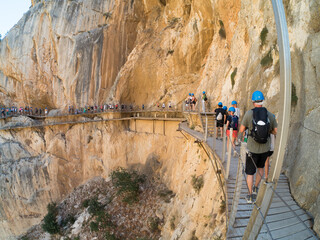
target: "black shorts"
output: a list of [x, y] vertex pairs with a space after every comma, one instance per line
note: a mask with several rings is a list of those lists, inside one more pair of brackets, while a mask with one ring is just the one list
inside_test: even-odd
[[269, 151], [268, 153], [268, 157], [272, 156], [274, 151]]
[[[245, 171], [247, 175], [254, 175], [256, 172], [256, 165], [257, 167], [258, 168], [264, 168], [266, 160], [269, 155], [269, 152], [267, 152], [259, 154], [251, 153], [250, 152], [246, 154], [246, 167]], [[254, 164], [253, 162], [254, 160]]]
[[216, 125], [216, 127], [223, 127], [224, 124], [223, 120], [219, 120], [221, 121], [217, 120]]

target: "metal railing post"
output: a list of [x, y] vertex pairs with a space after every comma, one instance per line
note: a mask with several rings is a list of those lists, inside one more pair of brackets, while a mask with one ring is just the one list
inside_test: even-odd
[[206, 114], [205, 127], [205, 143], [207, 141], [208, 131], [208, 118]]
[[216, 119], [214, 117], [214, 129], [213, 144], [213, 148], [214, 152], [216, 149], [215, 150], [216, 146], [216, 142], [217, 134]]
[[226, 175], [226, 179], [230, 178], [229, 177], [229, 175], [231, 160], [231, 156], [232, 142], [232, 138], [233, 130], [231, 127], [230, 132], [229, 140], [228, 151], [228, 157], [227, 166]]
[[236, 180], [235, 188], [230, 215], [229, 222], [228, 231], [232, 229], [235, 222], [238, 206], [240, 198], [242, 186], [242, 163], [245, 162], [246, 154], [246, 144], [244, 141], [241, 145], [240, 150], [240, 156], [238, 160], [238, 164]]
[[223, 130], [223, 139], [222, 143], [223, 141], [222, 152], [222, 162], [225, 162], [225, 158], [226, 146], [226, 126], [224, 123]]

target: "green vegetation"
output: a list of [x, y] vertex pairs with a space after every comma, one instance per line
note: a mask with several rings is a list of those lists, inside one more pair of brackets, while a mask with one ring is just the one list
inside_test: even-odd
[[212, 239], [215, 240], [222, 240], [222, 235], [218, 235], [220, 236], [216, 236]]
[[173, 51], [175, 50], [169, 49], [167, 53], [168, 56], [170, 54], [171, 55], [175, 52]]
[[168, 21], [170, 27], [173, 27], [177, 22], [178, 24], [179, 18], [175, 17], [173, 18], [172, 18], [169, 20]]
[[198, 239], [195, 235], [196, 231], [195, 229], [192, 233], [192, 235], [190, 239], [191, 240], [198, 240]]
[[226, 209], [226, 204], [225, 200], [222, 200], [220, 204], [220, 209], [219, 210], [220, 214], [224, 213]]
[[190, 129], [194, 130], [195, 129], [195, 125], [193, 123], [190, 127]]
[[232, 87], [233, 88], [235, 84], [235, 79], [234, 79], [237, 73], [237, 68], [235, 68], [230, 77], [231, 77], [231, 81]]
[[159, 230], [160, 219], [157, 217], [153, 218], [149, 218], [149, 228], [152, 233], [158, 232]]
[[56, 203], [49, 203], [47, 207], [48, 213], [44, 218], [44, 222], [42, 226], [42, 229], [46, 232], [50, 233], [51, 234], [55, 234], [59, 232], [60, 230], [60, 228], [58, 224], [56, 219], [58, 214], [58, 209]]
[[64, 227], [68, 225], [70, 223], [71, 225], [74, 224], [75, 220], [76, 222], [76, 219], [74, 215], [70, 215], [70, 214], [64, 219], [62, 219], [61, 224], [62, 227]]
[[94, 232], [99, 231], [99, 229], [103, 228], [110, 227], [114, 226], [111, 220], [111, 218], [109, 214], [105, 212], [104, 207], [104, 205], [99, 202], [97, 197], [93, 197], [92, 199], [87, 199], [83, 201], [82, 206], [84, 207], [88, 207], [88, 211], [95, 219], [94, 221], [90, 222], [90, 230]]
[[296, 106], [297, 104], [298, 98], [296, 94], [296, 88], [294, 84], [292, 83], [291, 99], [291, 106]]
[[226, 34], [223, 21], [221, 20], [219, 20], [220, 27], [219, 34], [221, 38], [226, 39]]
[[268, 30], [266, 26], [262, 29], [262, 30], [260, 34], [261, 46], [265, 45], [268, 32]]
[[263, 57], [260, 63], [262, 66], [267, 68], [271, 66], [273, 62], [272, 53], [272, 49], [270, 49], [268, 53]]
[[105, 236], [105, 240], [119, 240], [115, 235], [108, 232], [106, 232]]
[[90, 223], [90, 230], [96, 232], [99, 230], [99, 223], [94, 221], [93, 221], [91, 222]]
[[166, 6], [166, 0], [160, 0], [160, 3], [164, 6]]
[[106, 20], [112, 16], [112, 13], [110, 12], [106, 12], [102, 15], [106, 18]]
[[174, 230], [176, 226], [175, 225], [175, 218], [176, 220], [175, 216], [172, 216], [170, 220], [170, 226], [171, 230]]
[[195, 176], [197, 175], [192, 175], [192, 179], [191, 183], [196, 192], [199, 193], [201, 189], [204, 185], [204, 180], [202, 175], [201, 175], [197, 177]]
[[139, 191], [139, 186], [145, 181], [145, 177], [141, 175], [137, 175], [139, 174], [135, 171], [130, 172], [122, 168], [118, 168], [118, 169], [112, 172], [111, 175], [111, 179], [114, 186], [117, 190], [117, 194], [123, 196], [123, 202], [125, 202], [129, 204], [132, 204], [138, 201]]
[[160, 190], [158, 193], [158, 194], [166, 203], [170, 203], [170, 199], [174, 197], [175, 195], [175, 193], [172, 193], [174, 192], [168, 189], [163, 189], [165, 190]]

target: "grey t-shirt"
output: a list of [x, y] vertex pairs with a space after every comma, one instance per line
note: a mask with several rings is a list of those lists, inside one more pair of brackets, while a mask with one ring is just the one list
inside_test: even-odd
[[[252, 121], [253, 117], [253, 112], [254, 111], [250, 110], [246, 112], [241, 123], [243, 125], [249, 130], [249, 135], [247, 141], [247, 145], [249, 152], [256, 153], [264, 153], [269, 151], [271, 147], [271, 141], [269, 136], [267, 143], [263, 144], [256, 142], [250, 135], [253, 125]], [[275, 128], [277, 128], [277, 123], [275, 118], [273, 114], [268, 111], [268, 116], [270, 123], [270, 132]]]

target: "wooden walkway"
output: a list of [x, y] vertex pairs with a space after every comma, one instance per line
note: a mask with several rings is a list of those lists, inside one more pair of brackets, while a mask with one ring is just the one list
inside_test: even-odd
[[[291, 195], [288, 180], [282, 173], [279, 179], [277, 189], [274, 191], [280, 196], [274, 195], [271, 206], [265, 219], [265, 223], [262, 228], [258, 237], [258, 239], [273, 239], [290, 240], [315, 239], [319, 239], [311, 229], [312, 225], [312, 217], [307, 214], [304, 210], [300, 208]], [[250, 218], [254, 205], [246, 202], [245, 197], [248, 193], [245, 178], [243, 175], [242, 182], [242, 186], [238, 208], [233, 228], [229, 228], [227, 232], [227, 239], [242, 239]], [[238, 157], [234, 158], [232, 155], [231, 161], [229, 177], [226, 181], [228, 208], [229, 216], [231, 208], [235, 189], [235, 187], [238, 163]], [[204, 142], [204, 134], [190, 129], [187, 125], [187, 123], [180, 124], [180, 130], [187, 132], [190, 135], [200, 141]], [[222, 140], [216, 140], [214, 152], [222, 159]], [[206, 142], [208, 146], [213, 146], [213, 137], [209, 137]], [[240, 154], [240, 147], [236, 147], [236, 151]], [[226, 169], [227, 160], [222, 163]]]
[[[171, 116], [165, 117], [142, 117], [144, 116], [139, 117], [135, 116], [129, 117], [109, 118], [105, 118], [100, 115], [104, 113], [92, 113], [88, 114], [68, 115], [55, 116], [51, 117], [38, 116], [36, 119], [29, 123], [9, 122], [0, 127], [0, 131], [3, 130], [24, 129], [25, 128], [37, 128], [49, 126], [76, 124], [94, 123], [99, 122], [116, 121], [135, 120], [146, 120], [169, 121], [183, 121], [186, 119], [179, 117], [169, 117]], [[57, 119], [65, 117], [69, 117], [70, 116], [78, 119], [71, 120], [65, 121], [47, 121], [52, 118]], [[132, 114], [136, 115], [136, 112], [126, 112]], [[34, 116], [25, 116], [30, 118], [34, 118]]]

